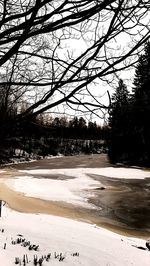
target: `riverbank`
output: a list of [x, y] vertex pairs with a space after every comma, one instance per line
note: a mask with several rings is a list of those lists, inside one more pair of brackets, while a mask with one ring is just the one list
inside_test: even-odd
[[85, 154], [70, 156], [52, 156], [47, 159], [48, 158], [38, 160], [30, 161], [31, 162], [26, 161], [17, 163], [14, 163], [10, 165], [6, 164], [7, 165], [1, 165], [1, 169], [12, 169], [16, 170], [35, 169], [50, 169], [73, 168], [77, 168], [81, 167], [88, 168], [106, 167], [113, 166], [109, 161], [107, 157], [107, 154], [95, 154], [83, 155]]
[[46, 266], [50, 265], [57, 266], [61, 263], [61, 265], [76, 266], [82, 265], [90, 266], [94, 265], [97, 266], [128, 266], [132, 265], [135, 266], [149, 266], [150, 256], [150, 252], [146, 249], [144, 240], [132, 238], [128, 238], [90, 224], [51, 215], [19, 213], [10, 209], [6, 206], [3, 206], [3, 214], [0, 220], [0, 260], [2, 265], [9, 266], [13, 266], [17, 260], [19, 264], [29, 266], [33, 265], [35, 259], [43, 261], [41, 265]]

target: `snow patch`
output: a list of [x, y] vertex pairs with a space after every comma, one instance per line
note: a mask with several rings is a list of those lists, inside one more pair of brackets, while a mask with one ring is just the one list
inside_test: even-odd
[[62, 174], [68, 176], [73, 176], [77, 177], [83, 175], [90, 174], [94, 174], [108, 177], [113, 178], [118, 178], [135, 179], [139, 179], [150, 178], [150, 171], [146, 171], [141, 169], [125, 168], [121, 167], [107, 167], [105, 168], [85, 168], [65, 169], [45, 169], [25, 170], [20, 170], [20, 172], [23, 172], [28, 173], [32, 175], [43, 175]]

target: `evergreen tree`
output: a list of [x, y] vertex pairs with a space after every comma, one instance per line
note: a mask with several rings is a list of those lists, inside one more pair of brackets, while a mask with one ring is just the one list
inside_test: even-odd
[[[145, 45], [144, 54], [140, 55], [139, 57], [138, 64], [137, 64], [135, 72], [134, 85], [133, 91], [135, 95], [135, 97], [140, 97], [142, 94], [142, 96], [145, 94], [150, 93], [149, 91], [150, 81], [150, 42], [149, 42]], [[149, 87], [148, 85], [149, 83]]]
[[134, 152], [135, 158], [135, 162], [136, 160], [138, 164], [149, 164], [150, 156], [150, 138], [149, 140], [150, 132], [150, 42], [149, 42], [145, 45], [144, 54], [140, 55], [137, 66], [136, 67], [135, 73], [134, 84], [132, 100], [133, 104], [132, 108], [133, 122], [134, 142], [137, 142], [133, 145], [136, 147]]
[[138, 63], [135, 70], [135, 74], [133, 92], [132, 96], [128, 95], [127, 89], [122, 80], [121, 79], [115, 93], [112, 98], [112, 106], [110, 114], [109, 123], [110, 128], [109, 143], [109, 155], [110, 159], [114, 162], [123, 162], [125, 161], [131, 164], [144, 165], [150, 165], [150, 100], [150, 41], [145, 46], [144, 53], [141, 55], [139, 57]]
[[122, 79], [120, 79], [118, 85], [115, 92], [112, 97], [112, 104], [110, 113], [109, 122], [110, 132], [108, 140], [108, 147], [109, 151], [108, 154], [111, 161], [114, 162], [126, 160], [128, 156], [128, 151], [127, 149], [128, 145], [129, 129], [128, 131], [129, 113], [129, 94], [127, 88]]

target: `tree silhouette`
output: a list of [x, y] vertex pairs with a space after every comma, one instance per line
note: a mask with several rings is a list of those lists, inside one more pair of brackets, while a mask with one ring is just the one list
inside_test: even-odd
[[[150, 122], [150, 42], [149, 42], [145, 45], [144, 52], [144, 53], [139, 56], [138, 64], [137, 65], [135, 70], [135, 74], [133, 92], [132, 100], [133, 104], [132, 110], [133, 116], [134, 121], [133, 122], [134, 128], [133, 126], [134, 136], [134, 141], [133, 141], [135, 149], [135, 156], [136, 160], [141, 162], [140, 163], [148, 164], [150, 157], [150, 142], [149, 138], [150, 132], [149, 126]], [[136, 144], [135, 142], [136, 139]]]
[[[96, 113], [102, 108], [109, 108], [101, 102], [101, 86], [97, 86], [95, 95], [95, 84], [99, 80], [110, 82], [111, 75], [131, 66], [135, 63], [137, 51], [149, 38], [150, 33], [148, 23], [149, 1], [107, 0], [100, 1], [88, 0], [71, 1], [67, 0], [19, 0], [5, 0], [0, 2], [0, 67], [1, 71], [0, 81], [0, 85], [7, 85], [11, 86], [13, 90], [22, 90], [28, 100], [29, 104], [28, 108], [17, 117], [22, 119], [28, 116], [35, 116], [39, 114], [62, 104], [71, 108]], [[128, 40], [129, 45], [125, 45], [120, 39]]]
[[126, 160], [128, 156], [128, 150], [129, 134], [128, 130], [129, 130], [128, 124], [129, 126], [129, 118], [130, 120], [129, 113], [129, 94], [127, 88], [122, 79], [120, 79], [117, 87], [115, 92], [112, 97], [112, 104], [110, 113], [109, 122], [110, 131], [108, 144], [109, 150], [109, 157], [111, 161], [116, 162], [119, 160]]
[[145, 165], [149, 165], [150, 159], [150, 130], [149, 126], [150, 122], [150, 44], [148, 41], [145, 46], [144, 51], [139, 57], [137, 65], [135, 71], [134, 85], [132, 94], [128, 96], [127, 90], [122, 81], [119, 82], [119, 85], [113, 98], [112, 107], [109, 120], [110, 131], [108, 145], [109, 143], [109, 156], [112, 161], [117, 162], [127, 162], [131, 164]]
[[142, 54], [139, 56], [138, 63], [136, 66], [135, 73], [134, 84], [133, 91], [135, 95], [137, 98], [141, 96], [142, 95], [150, 93], [148, 83], [150, 83], [150, 42], [147, 42], [145, 45], [144, 50], [144, 54]]

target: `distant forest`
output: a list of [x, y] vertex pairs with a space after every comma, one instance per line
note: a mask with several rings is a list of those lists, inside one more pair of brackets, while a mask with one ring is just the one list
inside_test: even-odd
[[0, 163], [10, 162], [14, 160], [27, 159], [25, 160], [36, 158], [42, 158], [49, 155], [56, 155], [60, 154], [67, 155], [72, 155], [82, 153], [88, 154], [93, 153], [99, 153], [107, 151], [106, 142], [108, 132], [108, 128], [103, 126], [102, 127], [98, 125], [94, 122], [89, 121], [87, 124], [86, 120], [82, 117], [75, 117], [69, 120], [66, 116], [53, 118], [53, 117], [47, 114], [42, 114], [35, 118], [29, 119], [18, 123], [15, 119], [15, 110], [7, 113], [7, 119], [8, 123], [6, 128], [6, 120], [4, 124], [2, 120], [4, 116], [2, 101], [1, 102], [1, 107], [0, 111], [1, 125], [3, 124], [3, 127], [1, 127], [0, 148]]
[[150, 41], [145, 46], [143, 53], [139, 57], [138, 62], [135, 69], [135, 73], [134, 80], [132, 88], [132, 92], [129, 93], [129, 91], [123, 80], [120, 80], [115, 92], [112, 97], [112, 102], [110, 111], [109, 122], [108, 152], [110, 160], [114, 163], [119, 162], [128, 164], [146, 166], [150, 166]]

